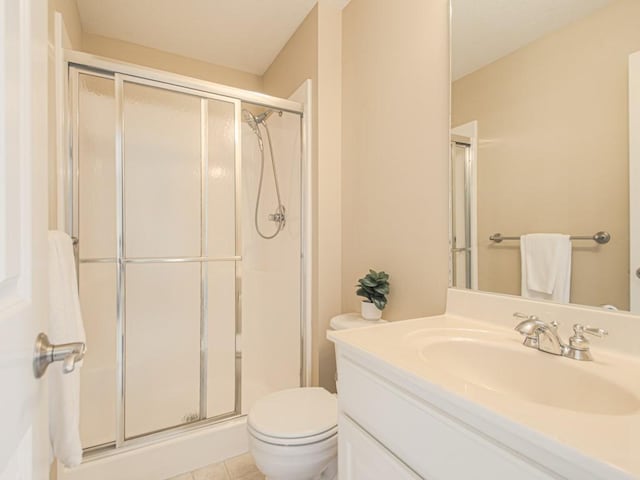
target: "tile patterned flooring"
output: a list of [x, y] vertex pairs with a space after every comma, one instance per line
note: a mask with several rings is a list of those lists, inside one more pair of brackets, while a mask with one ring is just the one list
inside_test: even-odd
[[240, 456], [231, 458], [225, 461], [174, 477], [168, 480], [264, 480], [265, 476], [258, 470], [251, 455], [248, 453]]

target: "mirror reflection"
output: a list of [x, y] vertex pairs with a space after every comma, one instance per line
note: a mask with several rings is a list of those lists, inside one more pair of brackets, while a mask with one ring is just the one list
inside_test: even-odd
[[[454, 286], [596, 306], [610, 305], [622, 310], [630, 310], [630, 277], [640, 265], [630, 266], [630, 244], [638, 244], [638, 238], [630, 238], [629, 218], [640, 215], [640, 206], [629, 204], [629, 143], [634, 141], [634, 131], [629, 135], [629, 56], [640, 49], [640, 2], [633, 0], [519, 0], [506, 3], [498, 0], [452, 0], [452, 83], [451, 228], [451, 281]], [[593, 239], [598, 232], [609, 233], [610, 241], [599, 243]], [[544, 233], [563, 234], [559, 236], [529, 236], [523, 241], [521, 235]], [[527, 248], [524, 260], [521, 255], [521, 243]], [[528, 295], [533, 286], [540, 295]]]

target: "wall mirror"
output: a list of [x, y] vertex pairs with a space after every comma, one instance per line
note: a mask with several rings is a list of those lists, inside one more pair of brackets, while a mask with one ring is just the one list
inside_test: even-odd
[[[630, 231], [630, 219], [640, 216], [640, 205], [630, 204], [629, 173], [629, 143], [639, 133], [629, 130], [629, 67], [630, 55], [640, 50], [640, 2], [631, 0], [452, 0], [451, 285], [513, 295], [521, 294], [520, 235], [530, 233], [562, 233], [586, 238], [572, 240], [572, 256], [570, 302], [593, 306], [611, 305], [621, 310], [629, 310], [634, 293], [635, 269], [629, 247], [640, 242]], [[602, 231], [610, 234], [609, 242], [598, 244], [591, 236]], [[515, 238], [498, 242], [489, 239], [497, 233]]]

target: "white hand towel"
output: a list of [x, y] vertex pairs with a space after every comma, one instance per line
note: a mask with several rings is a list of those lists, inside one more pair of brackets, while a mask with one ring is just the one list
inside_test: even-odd
[[571, 255], [571, 244], [569, 235], [555, 234], [531, 234], [520, 237], [522, 274], [521, 281], [521, 292], [523, 297], [531, 298], [548, 299], [563, 303], [568, 303], [570, 299]]
[[[49, 231], [49, 306], [50, 310], [49, 321], [49, 338], [52, 344], [79, 342], [86, 342], [79, 301], [72, 239], [65, 233], [57, 231]], [[72, 467], [80, 464], [82, 457], [82, 449], [79, 432], [80, 396], [80, 364], [76, 364], [75, 370], [67, 375], [62, 372], [62, 362], [57, 362], [49, 366], [47, 374], [49, 378], [49, 414], [50, 438], [53, 455], [67, 467]]]

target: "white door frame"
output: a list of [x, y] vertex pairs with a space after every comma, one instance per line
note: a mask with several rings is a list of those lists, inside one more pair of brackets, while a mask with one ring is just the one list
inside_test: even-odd
[[640, 313], [640, 265], [640, 51], [629, 55], [629, 193], [630, 249], [630, 311], [634, 313]]

